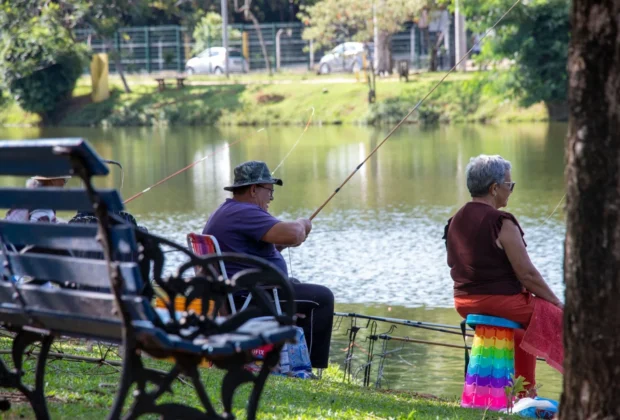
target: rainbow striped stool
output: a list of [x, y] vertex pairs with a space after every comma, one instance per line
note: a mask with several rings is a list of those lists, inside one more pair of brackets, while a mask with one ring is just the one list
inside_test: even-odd
[[466, 323], [476, 330], [473, 342], [463, 390], [461, 407], [488, 409], [496, 411], [506, 407], [507, 399], [504, 388], [511, 385], [511, 375], [514, 375], [514, 329], [522, 328], [520, 324], [503, 318], [473, 314], [467, 316]]

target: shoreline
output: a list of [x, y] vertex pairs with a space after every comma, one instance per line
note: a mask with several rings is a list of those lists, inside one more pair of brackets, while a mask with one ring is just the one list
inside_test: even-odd
[[[208, 126], [297, 126], [307, 124], [311, 110], [315, 111], [311, 126], [341, 125], [374, 126], [379, 127], [392, 126], [401, 121], [426, 93], [438, 83], [444, 73], [419, 73], [410, 76], [409, 82], [400, 82], [397, 77], [378, 78], [376, 84], [377, 101], [368, 105], [368, 88], [363, 76], [345, 75], [326, 77], [311, 75], [278, 75], [268, 79], [265, 75], [240, 76], [227, 82], [211, 76], [200, 76], [189, 78], [184, 88], [178, 89], [170, 85], [160, 92], [153, 78], [146, 76], [127, 76], [132, 93], [123, 92], [118, 76], [110, 76], [110, 97], [99, 103], [93, 103], [90, 97], [90, 79], [87, 75], [80, 78], [71, 98], [58, 113], [57, 121], [44, 127]], [[506, 71], [453, 73], [409, 118], [404, 124], [437, 125], [468, 123], [535, 122], [551, 121], [545, 105], [541, 103], [526, 108], [520, 106], [518, 98], [512, 97], [505, 81]], [[24, 112], [10, 97], [0, 109], [0, 127], [36, 127], [41, 125], [39, 116]]]

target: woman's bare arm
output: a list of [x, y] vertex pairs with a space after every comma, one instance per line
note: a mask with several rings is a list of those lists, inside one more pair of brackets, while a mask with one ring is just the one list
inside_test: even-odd
[[563, 305], [561, 302], [549, 287], [531, 261], [528, 254], [520, 232], [516, 224], [509, 220], [504, 220], [498, 239], [502, 246], [518, 278], [526, 289], [538, 297], [546, 300], [562, 309]]

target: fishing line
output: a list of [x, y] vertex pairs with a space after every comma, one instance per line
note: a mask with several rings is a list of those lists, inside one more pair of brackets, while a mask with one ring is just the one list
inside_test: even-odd
[[[308, 129], [310, 125], [315, 112], [315, 108], [311, 107], [312, 112], [306, 124], [304, 129], [292, 147], [284, 157], [281, 161], [271, 173], [272, 177], [275, 173], [282, 165], [296, 147]], [[288, 247], [288, 252], [290, 271], [290, 276], [293, 277], [293, 270], [291, 252], [290, 247]]]
[[439, 82], [435, 84], [432, 88], [414, 107], [399, 123], [397, 123], [387, 135], [370, 153], [350, 174], [315, 212], [310, 216], [310, 220], [313, 220], [318, 214], [353, 176], [377, 151], [393, 134], [419, 107], [444, 81], [471, 53], [479, 44], [522, 0], [516, 0], [514, 4], [506, 11], [492, 27], [487, 30], [484, 34], [461, 58], [442, 78]]
[[549, 216], [532, 231], [533, 232], [537, 232], [547, 221], [551, 219], [551, 217], [555, 214], [557, 210], [560, 206], [564, 200], [566, 196], [566, 192], [561, 198], [556, 206]]
[[[166, 177], [163, 179], [131, 197], [123, 202], [123, 204], [126, 204], [141, 196], [149, 191], [154, 188], [158, 186], [177, 175], [195, 166], [208, 158], [213, 156], [222, 151], [228, 149], [232, 146], [244, 140], [243, 138], [231, 143], [230, 143], [218, 150], [206, 156], [183, 168]], [[262, 131], [264, 129], [260, 129], [256, 132]]]
[[293, 270], [291, 254], [290, 247], [288, 247], [289, 264], [290, 266], [290, 277], [293, 277]]
[[293, 146], [278, 165], [276, 167], [272, 172], [271, 175], [273, 176], [275, 173], [289, 156], [296, 147], [307, 130], [310, 125], [311, 122], [314, 115], [315, 111], [314, 107], [311, 107], [312, 113], [310, 117], [307, 122], [305, 127], [301, 134], [296, 141]]

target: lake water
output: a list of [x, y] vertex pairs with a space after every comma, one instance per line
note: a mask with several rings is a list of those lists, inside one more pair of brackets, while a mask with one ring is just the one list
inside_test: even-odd
[[[564, 196], [564, 138], [567, 128], [564, 124], [516, 124], [484, 126], [447, 126], [424, 130], [413, 126], [400, 128], [316, 217], [310, 238], [300, 247], [284, 252], [291, 273], [302, 280], [327, 285], [335, 293], [337, 310], [456, 325], [461, 320], [452, 307], [452, 288], [442, 237], [445, 221], [469, 199], [463, 174], [470, 157], [480, 154], [499, 154], [513, 163], [512, 178], [517, 183], [507, 210], [515, 214], [524, 229], [531, 259], [555, 292], [563, 297], [562, 264], [563, 260], [564, 218], [562, 205], [551, 215]], [[201, 231], [210, 213], [230, 195], [221, 188], [232, 182], [232, 169], [246, 160], [265, 160], [273, 171], [301, 136], [304, 127], [201, 128], [168, 128], [86, 129], [0, 128], [0, 139], [86, 137], [103, 157], [121, 162], [124, 168], [123, 198], [128, 198], [202, 157], [208, 158], [128, 204], [128, 210], [152, 232], [185, 244], [186, 233]], [[277, 187], [269, 212], [284, 219], [310, 216], [385, 136], [390, 128], [342, 127], [310, 127], [275, 174], [284, 180], [284, 187]], [[388, 349], [395, 350], [386, 361], [382, 386], [447, 396], [459, 395], [462, 387], [463, 350], [429, 345], [389, 342]], [[459, 345], [459, 336], [400, 326], [391, 335]], [[541, 395], [558, 398], [561, 388], [561, 376], [541, 362], [538, 377]], [[351, 320], [345, 319], [336, 333], [332, 347], [333, 363], [342, 363], [347, 345], [345, 334]], [[120, 187], [121, 171], [112, 168], [113, 175], [99, 182], [99, 186]], [[366, 355], [356, 346], [355, 364], [366, 362]], [[365, 348], [366, 327], [358, 333], [357, 344]], [[178, 256], [169, 253], [169, 268], [178, 263]], [[378, 323], [378, 332], [388, 332], [390, 324]], [[4, 184], [21, 185], [22, 179], [3, 180]], [[382, 341], [375, 344], [375, 352], [381, 352]], [[373, 365], [372, 382], [376, 379], [377, 368]]]

